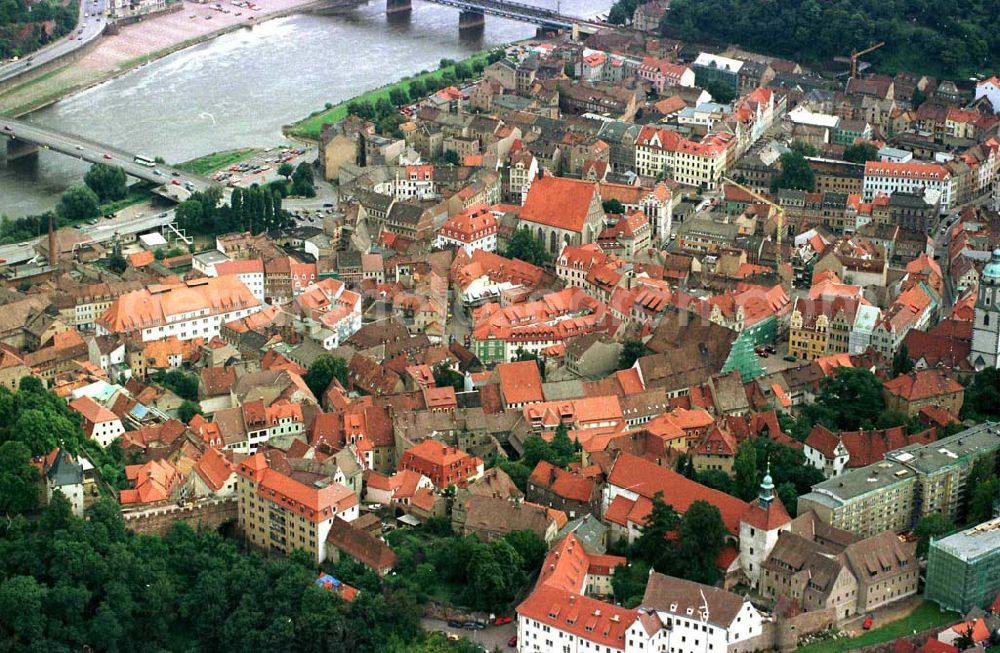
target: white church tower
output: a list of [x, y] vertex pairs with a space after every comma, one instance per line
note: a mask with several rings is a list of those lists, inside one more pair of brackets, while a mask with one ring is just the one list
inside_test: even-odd
[[761, 566], [777, 542], [779, 531], [791, 529], [791, 520], [775, 490], [768, 462], [767, 471], [762, 480], [758, 497], [740, 518], [739, 555], [740, 566], [751, 587], [757, 587], [760, 579]]
[[984, 268], [979, 284], [974, 314], [973, 335], [970, 357], [970, 362], [977, 371], [990, 367], [996, 367], [1000, 353], [1000, 249], [994, 249], [991, 260]]

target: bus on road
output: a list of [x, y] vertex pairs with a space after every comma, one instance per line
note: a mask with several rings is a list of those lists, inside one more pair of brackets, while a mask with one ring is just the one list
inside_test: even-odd
[[153, 158], [142, 155], [134, 155], [134, 162], [141, 165], [148, 167], [153, 167], [156, 165], [156, 161]]

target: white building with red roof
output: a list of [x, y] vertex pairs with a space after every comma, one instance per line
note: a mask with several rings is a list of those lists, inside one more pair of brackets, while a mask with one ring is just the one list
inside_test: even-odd
[[182, 340], [201, 338], [207, 340], [219, 335], [222, 324], [242, 319], [260, 311], [263, 303], [235, 276], [228, 275], [223, 277], [197, 279], [178, 284], [154, 285], [119, 296], [97, 320], [97, 335], [117, 334], [139, 336], [143, 342], [163, 340], [172, 336]]
[[434, 245], [439, 248], [456, 247], [462, 247], [470, 257], [475, 250], [481, 250], [489, 252], [495, 252], [497, 248], [498, 223], [490, 208], [483, 204], [474, 204], [461, 212], [447, 218], [438, 233]]
[[554, 176], [540, 173], [530, 184], [520, 214], [519, 228], [526, 229], [542, 241], [550, 254], [555, 255], [566, 245], [577, 245], [595, 242], [602, 229], [605, 216], [597, 183]]
[[870, 202], [879, 194], [890, 195], [895, 192], [914, 193], [922, 194], [926, 188], [940, 192], [940, 211], [942, 215], [949, 212], [952, 200], [955, 196], [957, 179], [953, 178], [950, 172], [945, 166], [935, 163], [912, 162], [900, 163], [877, 161], [868, 161], [865, 165], [865, 170], [862, 191], [864, 202]]
[[760, 577], [762, 565], [777, 542], [779, 531], [791, 530], [791, 519], [776, 493], [768, 463], [768, 469], [761, 483], [759, 496], [747, 509], [740, 519], [739, 550], [739, 566], [752, 587], [757, 587]]
[[257, 300], [263, 304], [265, 296], [265, 287], [264, 264], [263, 259], [244, 259], [230, 260], [218, 263], [213, 268], [214, 273], [208, 276], [236, 276], [251, 292]]
[[989, 102], [995, 114], [1000, 114], [1000, 78], [994, 76], [977, 82], [975, 100], [985, 97]]
[[125, 432], [123, 424], [116, 414], [88, 397], [83, 396], [69, 403], [69, 407], [83, 417], [84, 431], [89, 438], [94, 440], [102, 447], [107, 447]]

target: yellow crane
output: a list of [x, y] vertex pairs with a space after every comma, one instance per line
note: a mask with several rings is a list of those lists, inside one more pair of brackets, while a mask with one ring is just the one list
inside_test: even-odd
[[858, 71], [858, 60], [864, 55], [872, 52], [886, 45], [886, 42], [882, 41], [872, 45], [860, 51], [852, 50], [852, 53], [850, 57], [850, 79], [857, 77]]
[[770, 206], [775, 212], [777, 221], [776, 236], [776, 273], [780, 275], [780, 270], [782, 259], [782, 246], [784, 226], [785, 209], [765, 196], [727, 177], [723, 176], [722, 181], [742, 190], [754, 198]]

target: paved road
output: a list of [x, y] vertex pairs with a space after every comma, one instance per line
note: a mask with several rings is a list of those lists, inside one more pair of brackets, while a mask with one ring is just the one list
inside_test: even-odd
[[439, 631], [463, 637], [479, 645], [480, 649], [491, 653], [495, 651], [513, 651], [514, 647], [508, 648], [507, 644], [510, 638], [517, 633], [516, 622], [502, 626], [492, 626], [480, 631], [473, 631], [448, 627], [445, 621], [427, 618], [421, 618], [421, 625], [428, 632]]
[[[201, 191], [209, 187], [213, 182], [206, 178], [180, 171], [165, 165], [158, 164], [151, 167], [139, 164], [134, 161], [135, 153], [128, 152], [72, 134], [46, 128], [32, 123], [0, 116], [0, 134], [74, 157], [92, 163], [104, 163], [121, 167], [128, 175], [151, 182], [166, 184], [169, 190], [171, 185], [182, 189], [189, 185], [188, 190]], [[175, 199], [185, 199], [187, 194], [174, 192]]]
[[97, 38], [102, 34], [108, 21], [104, 14], [106, 8], [105, 0], [97, 0], [96, 4], [91, 0], [81, 0], [77, 26], [71, 34], [61, 38], [20, 60], [0, 66], [0, 82], [6, 81], [65, 55], [83, 46]]
[[[104, 242], [113, 238], [116, 233], [123, 235], [143, 232], [158, 228], [174, 220], [173, 210], [159, 212], [139, 217], [121, 218], [110, 220], [101, 220], [95, 225], [83, 225], [80, 231], [97, 242]], [[34, 258], [36, 254], [34, 248], [41, 238], [8, 245], [0, 245], [0, 258], [9, 264], [22, 263]]]

